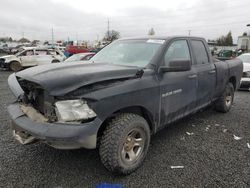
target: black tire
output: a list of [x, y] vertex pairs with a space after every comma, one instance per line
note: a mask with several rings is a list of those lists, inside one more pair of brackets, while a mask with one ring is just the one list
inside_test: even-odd
[[215, 107], [216, 111], [222, 112], [224, 113], [228, 112], [231, 108], [233, 103], [234, 97], [234, 87], [232, 83], [228, 83], [226, 86], [226, 87], [223, 93], [219, 99], [215, 102]]
[[17, 72], [21, 70], [22, 70], [22, 66], [21, 66], [20, 62], [16, 61], [12, 61], [12, 63], [11, 61], [9, 67], [11, 71]]
[[100, 146], [99, 151], [100, 158], [105, 168], [113, 173], [118, 174], [126, 175], [131, 173], [141, 166], [146, 156], [148, 149], [150, 141], [150, 129], [148, 124], [146, 120], [142, 117], [138, 115], [129, 113], [124, 113], [116, 116], [113, 120], [109, 122], [101, 138]]

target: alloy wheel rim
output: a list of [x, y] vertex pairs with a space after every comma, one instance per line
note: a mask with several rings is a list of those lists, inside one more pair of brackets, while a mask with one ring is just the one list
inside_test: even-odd
[[232, 98], [231, 94], [228, 94], [225, 99], [226, 106], [229, 107], [231, 106], [232, 102]]
[[137, 161], [140, 157], [143, 151], [145, 143], [145, 133], [140, 129], [134, 129], [130, 131], [125, 138], [121, 152], [121, 156], [122, 160], [125, 164], [131, 164]]
[[15, 71], [16, 71], [20, 68], [19, 67], [18, 63], [15, 62], [10, 65], [12, 70]]

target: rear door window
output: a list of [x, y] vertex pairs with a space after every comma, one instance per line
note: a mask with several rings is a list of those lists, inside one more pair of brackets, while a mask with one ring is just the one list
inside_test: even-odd
[[33, 56], [34, 55], [34, 51], [32, 50], [27, 50], [26, 52], [26, 56]]
[[196, 62], [198, 65], [201, 64], [205, 64], [209, 63], [209, 59], [208, 56], [207, 51], [203, 42], [199, 40], [191, 40], [191, 45], [195, 56]]
[[47, 50], [36, 50], [35, 54], [38, 55], [47, 55], [48, 54]]

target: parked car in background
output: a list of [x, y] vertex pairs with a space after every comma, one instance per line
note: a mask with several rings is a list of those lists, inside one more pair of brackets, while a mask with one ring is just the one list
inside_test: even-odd
[[90, 52], [86, 52], [88, 53], [83, 53], [75, 54], [66, 59], [65, 62], [70, 62], [83, 61], [87, 61], [92, 58], [95, 54], [96, 53]]
[[219, 53], [217, 54], [218, 58], [219, 56], [221, 60], [223, 58], [227, 59], [231, 59], [235, 57], [236, 56], [236, 52], [232, 50], [223, 50], [219, 51]]
[[36, 48], [32, 47], [27, 47], [22, 51], [14, 55], [8, 55], [0, 57], [0, 68], [5, 68], [3, 69], [11, 70], [16, 72], [26, 67], [30, 67], [40, 65], [53, 63], [57, 63], [65, 60], [66, 57], [64, 55], [59, 49]]
[[23, 45], [18, 45], [10, 49], [11, 54], [15, 54], [24, 50], [25, 48], [25, 46]]
[[247, 53], [243, 54], [237, 57], [238, 58], [242, 60], [243, 62], [243, 74], [241, 80], [240, 89], [245, 90], [250, 90], [250, 53]]
[[67, 47], [61, 46], [56, 47], [62, 52], [64, 53], [66, 48]]
[[4, 43], [5, 44], [1, 44], [0, 47], [0, 54], [10, 54], [10, 51], [8, 45]]
[[66, 57], [69, 57], [74, 54], [83, 53], [89, 52], [89, 48], [88, 50], [85, 46], [80, 46], [68, 45], [66, 48], [64, 53]]

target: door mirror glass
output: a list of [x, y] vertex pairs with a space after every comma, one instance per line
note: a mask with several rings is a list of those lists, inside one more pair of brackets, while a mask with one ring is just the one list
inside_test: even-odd
[[190, 60], [176, 60], [178, 59], [170, 61], [168, 66], [161, 66], [160, 69], [161, 72], [174, 72], [183, 71], [187, 71], [191, 69], [191, 64]]

